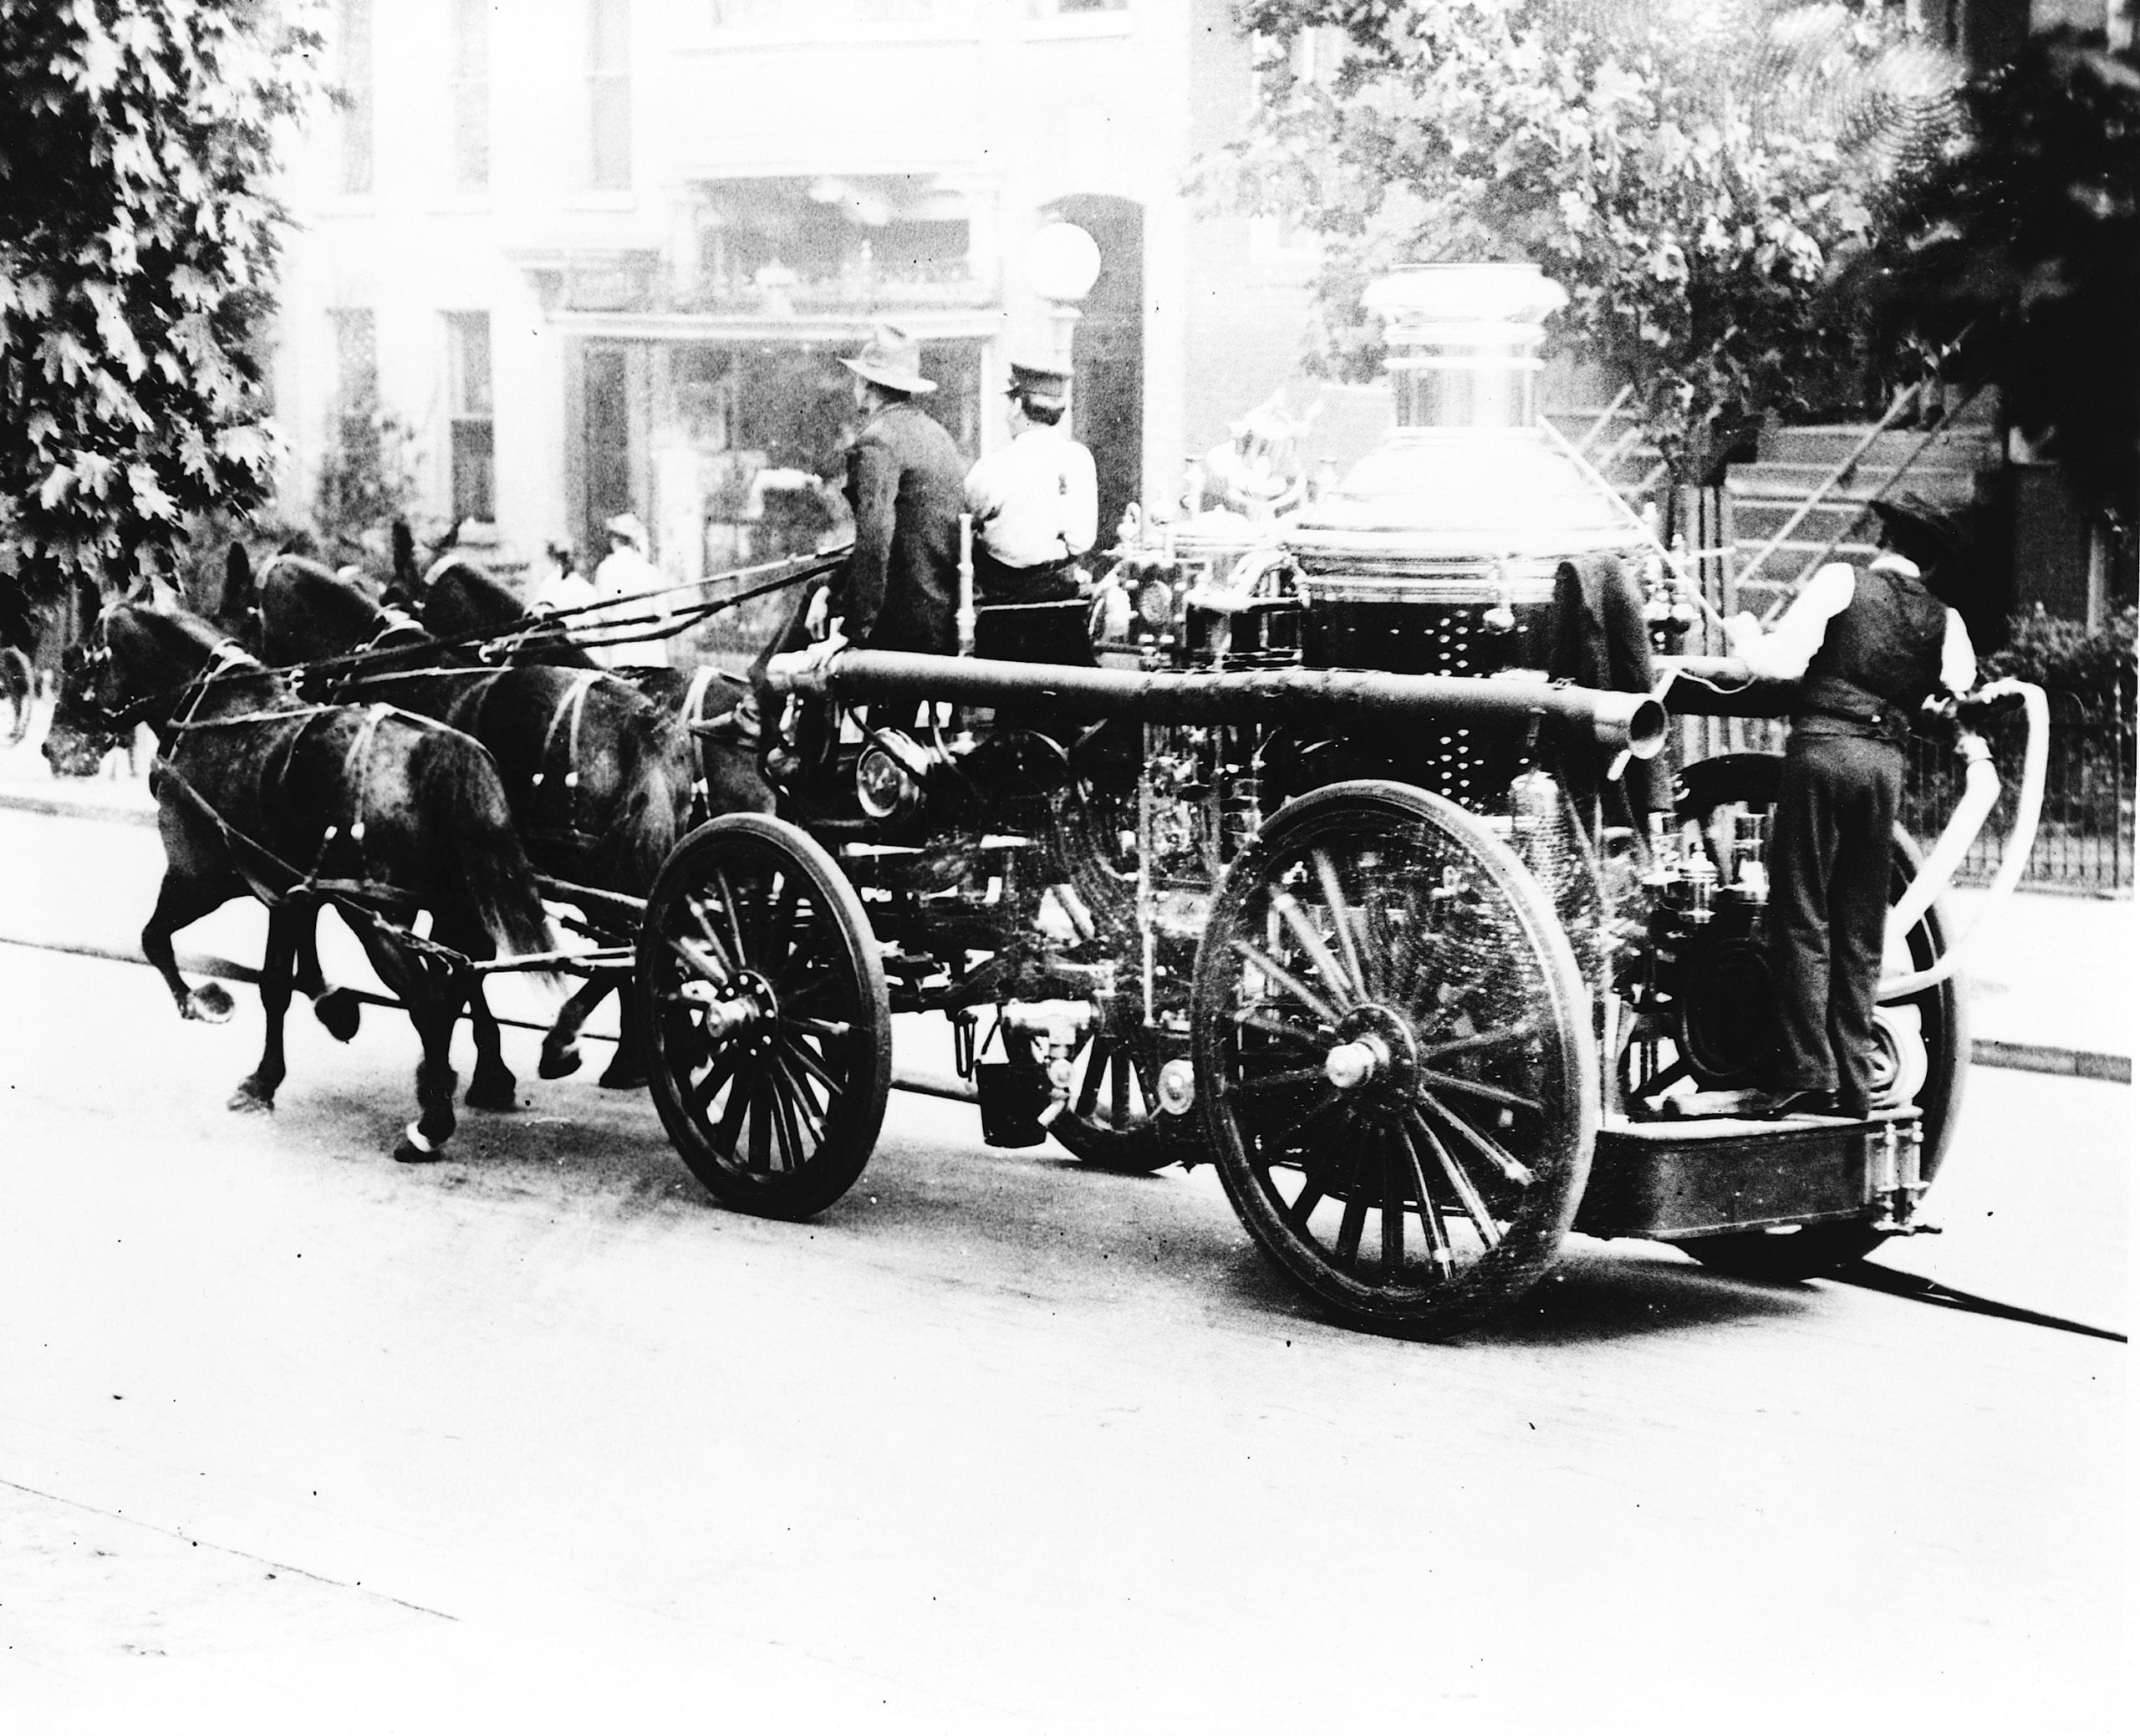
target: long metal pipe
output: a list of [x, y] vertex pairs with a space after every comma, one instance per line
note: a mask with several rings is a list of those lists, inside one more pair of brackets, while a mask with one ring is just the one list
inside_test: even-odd
[[1649, 695], [1490, 678], [1412, 675], [1363, 670], [1295, 669], [1220, 672], [1136, 671], [884, 651], [844, 650], [813, 667], [808, 652], [771, 659], [767, 679], [776, 690], [828, 695], [847, 701], [915, 698], [985, 705], [1037, 700], [1086, 715], [1170, 722], [1350, 722], [1376, 725], [1498, 723], [1515, 727], [1538, 717], [1552, 717], [1588, 731], [1601, 745], [1647, 759], [1661, 751], [1667, 729], [1664, 709]]

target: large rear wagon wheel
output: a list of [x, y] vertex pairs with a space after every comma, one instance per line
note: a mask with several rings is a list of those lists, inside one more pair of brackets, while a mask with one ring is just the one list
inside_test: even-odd
[[638, 947], [638, 987], [645, 1001], [652, 1049], [651, 1092], [665, 1126], [686, 1165], [721, 1204], [769, 1218], [805, 1219], [837, 1201], [862, 1173], [879, 1134], [891, 1082], [891, 1031], [888, 995], [879, 953], [857, 895], [831, 858], [803, 831], [772, 816], [723, 816], [692, 832], [669, 857], [651, 892]]
[[[1917, 1107], [1921, 1119], [1920, 1178], [1929, 1184], [1941, 1165], [1955, 1125], [1970, 1054], [1964, 997], [1955, 976], [1880, 1010], [1882, 1053], [1876, 1065], [1876, 1087]], [[1735, 1276], [1781, 1283], [1822, 1275], [1860, 1261], [1887, 1240], [1889, 1234], [1864, 1222], [1832, 1222], [1691, 1239], [1677, 1245], [1704, 1264]], [[1781, 781], [1782, 756], [1746, 752], [1697, 761], [1683, 772], [1678, 814], [1709, 827], [1723, 811], [1736, 804], [1757, 815], [1772, 810]], [[1925, 970], [1945, 955], [1949, 927], [1944, 909], [1937, 899], [1899, 946], [1891, 944], [1884, 970], [1891, 974]], [[1914, 841], [1898, 825], [1892, 838], [1889, 904], [1898, 901], [1923, 860]]]
[[1573, 1217], [1587, 1179], [1599, 1119], [1597, 1065], [1583, 979], [1544, 892], [1506, 846], [1462, 807], [1408, 786], [1368, 780], [1327, 787], [1287, 806], [1234, 863], [1220, 888], [1199, 953], [1193, 1016], [1197, 1093], [1206, 1134], [1234, 1207], [1261, 1248], [1308, 1294], [1352, 1325], [1439, 1336], [1476, 1325], [1518, 1299], [1546, 1270]]

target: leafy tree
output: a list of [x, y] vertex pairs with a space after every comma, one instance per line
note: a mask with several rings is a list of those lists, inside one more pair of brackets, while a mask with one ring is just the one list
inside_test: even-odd
[[1950, 369], [1969, 382], [1996, 384], [2007, 419], [2062, 468], [2088, 507], [2116, 514], [2130, 530], [2140, 515], [2140, 56], [2069, 29], [2035, 39], [2010, 64], [1974, 81], [1964, 94], [1969, 124], [1961, 145], [1903, 180], [1890, 204], [1881, 244], [1860, 267], [1878, 308], [1883, 343], [1953, 345]]
[[1771, 409], [1821, 408], [1855, 393], [1862, 352], [1850, 318], [1822, 293], [1837, 255], [1865, 241], [1878, 186], [1899, 159], [1939, 135], [1955, 73], [1945, 57], [1913, 40], [1884, 9], [1707, 0], [1241, 0], [1236, 17], [1257, 41], [1261, 103], [1249, 137], [1203, 165], [1202, 185], [1217, 195], [1303, 221], [1325, 243], [1313, 361], [1347, 378], [1370, 375], [1381, 359], [1380, 330], [1359, 304], [1367, 282], [1404, 261], [1531, 259], [1570, 291], [1557, 334], [1634, 386], [1638, 411], [1682, 481], [1705, 472], [1755, 417]]
[[251, 339], [267, 307], [285, 212], [268, 191], [277, 128], [305, 105], [316, 36], [283, 21], [268, 0], [0, 0], [0, 77], [8, 93], [0, 139], [0, 586], [20, 604], [54, 596], [79, 577], [111, 588], [172, 568], [185, 514], [217, 506], [247, 507], [265, 496], [276, 451]]

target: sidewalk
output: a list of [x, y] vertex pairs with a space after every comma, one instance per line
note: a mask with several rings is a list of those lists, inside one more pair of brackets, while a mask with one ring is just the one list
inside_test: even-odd
[[[2140, 1013], [2140, 908], [2131, 897], [2115, 899], [2065, 893], [2018, 892], [1995, 907], [1983, 891], [1961, 888], [1948, 895], [1954, 937], [1965, 946], [1964, 969], [1970, 986], [1969, 1019], [1976, 1063], [2130, 1082]], [[155, 808], [145, 778], [152, 750], [145, 735], [136, 756], [139, 775], [129, 774], [123, 756], [115, 755], [95, 779], [62, 780], [53, 776], [38, 750], [38, 730], [21, 744], [0, 750], [0, 808], [153, 825]]]

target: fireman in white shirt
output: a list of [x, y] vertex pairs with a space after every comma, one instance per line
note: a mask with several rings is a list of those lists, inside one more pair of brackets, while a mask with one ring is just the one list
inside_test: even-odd
[[1075, 563], [1093, 547], [1098, 531], [1095, 467], [1090, 453], [1061, 426], [1067, 405], [1069, 374], [1060, 369], [1013, 362], [1009, 390], [1011, 443], [975, 465], [966, 480], [966, 501], [975, 523], [974, 561], [977, 601], [984, 604], [1023, 603], [1059, 599], [1079, 594]]

